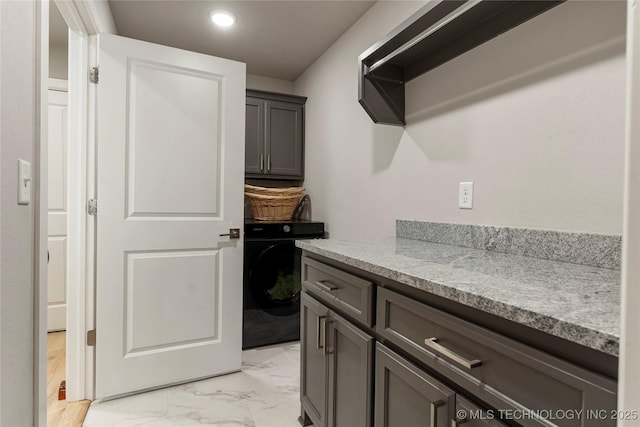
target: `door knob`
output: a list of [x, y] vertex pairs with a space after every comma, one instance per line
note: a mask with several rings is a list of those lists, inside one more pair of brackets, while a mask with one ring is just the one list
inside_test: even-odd
[[229, 228], [229, 233], [222, 234], [218, 235], [222, 237], [225, 236], [229, 236], [230, 239], [239, 239], [240, 235], [240, 229], [238, 228], [231, 228], [230, 230]]

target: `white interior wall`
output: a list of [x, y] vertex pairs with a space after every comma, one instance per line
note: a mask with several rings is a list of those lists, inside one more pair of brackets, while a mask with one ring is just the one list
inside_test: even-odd
[[68, 80], [68, 46], [60, 44], [51, 44], [49, 47], [49, 77], [59, 79]]
[[19, 426], [32, 425], [34, 400], [34, 274], [34, 205], [17, 206], [17, 162], [19, 158], [34, 163], [35, 119], [35, 90], [36, 2], [12, 2], [0, 1], [0, 131], [0, 179], [1, 183], [0, 232], [0, 426]]
[[247, 73], [246, 78], [247, 89], [250, 89], [289, 94], [293, 93], [293, 82], [291, 81], [266, 77]]
[[[306, 187], [312, 198], [314, 219], [326, 221], [332, 238], [358, 238], [394, 234], [394, 220], [398, 218], [492, 225], [621, 234], [622, 216], [624, 129], [624, 55], [625, 1], [570, 1], [406, 84], [407, 128], [374, 124], [357, 102], [357, 56], [420, 7], [422, 2], [378, 2], [293, 84], [295, 93], [308, 97], [306, 123]], [[458, 184], [462, 181], [475, 181], [473, 210], [457, 209]]]

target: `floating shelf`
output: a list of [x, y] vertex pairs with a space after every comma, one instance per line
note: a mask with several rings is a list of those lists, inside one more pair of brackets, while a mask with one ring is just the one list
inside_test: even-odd
[[552, 8], [567, 0], [540, 0], [536, 1], [514, 0], [432, 0], [394, 30], [359, 56], [360, 75], [358, 93], [360, 103], [375, 123], [405, 126], [405, 83]]

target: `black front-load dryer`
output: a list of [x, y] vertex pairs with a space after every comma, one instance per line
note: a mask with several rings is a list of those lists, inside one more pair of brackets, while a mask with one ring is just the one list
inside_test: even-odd
[[323, 238], [324, 234], [324, 224], [316, 222], [256, 222], [248, 220], [245, 224], [243, 304], [243, 349], [298, 340], [300, 331], [301, 250], [295, 247], [295, 239]]

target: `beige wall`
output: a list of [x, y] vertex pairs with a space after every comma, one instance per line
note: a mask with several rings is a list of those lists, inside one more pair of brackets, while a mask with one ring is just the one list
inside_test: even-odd
[[33, 274], [34, 230], [34, 215], [33, 204], [26, 206], [17, 206], [17, 162], [19, 158], [34, 163], [35, 125], [35, 65], [36, 3], [29, 1], [0, 1], [0, 219], [0, 426], [32, 426], [33, 415], [34, 343], [34, 278]]
[[247, 89], [251, 89], [290, 94], [293, 93], [293, 82], [291, 81], [272, 78], [251, 74], [246, 74], [246, 85]]
[[[568, 2], [410, 82], [406, 87], [407, 129], [373, 124], [357, 101], [357, 56], [421, 6], [418, 2], [379, 2], [375, 5], [293, 84], [296, 94], [308, 96], [306, 130], [306, 187], [312, 196], [314, 219], [326, 221], [332, 238], [354, 238], [393, 234], [396, 218], [620, 234], [622, 229], [624, 121], [624, 54], [625, 2]], [[474, 181], [474, 210], [458, 210], [456, 206], [459, 181]]]

